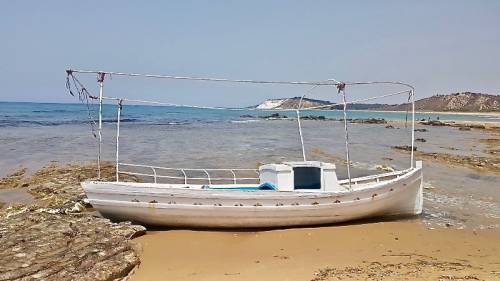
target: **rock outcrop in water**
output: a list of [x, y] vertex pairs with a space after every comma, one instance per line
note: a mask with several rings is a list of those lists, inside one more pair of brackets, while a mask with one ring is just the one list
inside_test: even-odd
[[[268, 120], [296, 120], [296, 117], [288, 117], [287, 115], [283, 115], [278, 113], [274, 113], [266, 116], [263, 116], [241, 115], [240, 118], [258, 118]], [[369, 124], [388, 124], [387, 120], [380, 118], [359, 118], [353, 119], [349, 118], [346, 120], [350, 123]], [[327, 121], [345, 121], [341, 118], [328, 118], [322, 115], [305, 115], [300, 117], [301, 120]]]
[[[144, 227], [127, 223], [114, 223], [96, 216], [92, 210], [86, 210], [85, 204], [82, 200], [85, 196], [79, 184], [82, 180], [92, 178], [95, 174], [95, 165], [70, 165], [62, 167], [52, 164], [28, 177], [24, 169], [0, 180], [0, 188], [13, 188], [20, 187], [27, 188], [37, 201], [30, 205], [18, 204], [0, 210], [0, 279], [1, 280], [113, 280], [126, 276], [139, 262], [137, 251], [129, 240], [146, 232]], [[103, 164], [103, 179], [112, 180], [114, 176], [114, 167], [108, 164]]]

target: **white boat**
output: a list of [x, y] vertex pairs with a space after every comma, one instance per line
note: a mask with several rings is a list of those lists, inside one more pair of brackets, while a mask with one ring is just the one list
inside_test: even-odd
[[[319, 184], [316, 189], [304, 189], [294, 186], [294, 178], [304, 183], [294, 172], [294, 166], [285, 164], [273, 164], [261, 166], [261, 183], [266, 185], [225, 185], [221, 186], [114, 182], [89, 181], [81, 183], [90, 202], [103, 216], [119, 221], [128, 220], [142, 224], [187, 227], [222, 227], [239, 228], [297, 226], [327, 224], [377, 216], [400, 215], [413, 215], [422, 213], [422, 177], [421, 162], [417, 162], [416, 168], [406, 170], [352, 179], [351, 189], [346, 181], [338, 181], [335, 174], [335, 165], [324, 163], [310, 163], [295, 163], [311, 165], [300, 173], [309, 173], [306, 169], [319, 170], [319, 173], [313, 172], [318, 178], [306, 177], [314, 184]], [[277, 190], [259, 190], [260, 186], [275, 186]]]
[[[76, 73], [97, 73], [100, 86], [99, 97], [100, 106], [99, 117], [99, 148], [98, 161], [100, 165], [100, 153], [102, 122], [102, 101], [106, 99], [118, 101], [116, 145], [116, 181], [86, 181], [81, 183], [91, 205], [104, 216], [117, 221], [129, 221], [149, 225], [189, 227], [239, 228], [302, 226], [336, 223], [365, 218], [385, 216], [421, 214], [423, 205], [422, 184], [422, 162], [413, 160], [414, 130], [414, 107], [412, 115], [412, 131], [410, 168], [398, 171], [354, 178], [350, 174], [350, 164], [347, 165], [348, 179], [338, 180], [335, 164], [306, 160], [299, 113], [300, 107], [296, 109], [299, 132], [302, 147], [303, 161], [261, 165], [258, 169], [206, 169], [170, 168], [138, 164], [123, 163], [119, 161], [119, 137], [121, 108], [124, 101], [139, 102], [148, 102], [139, 100], [131, 100], [103, 96], [103, 83], [105, 75], [143, 76], [157, 78], [244, 83], [267, 83], [309, 85], [334, 85], [343, 96], [344, 110], [344, 122], [346, 133], [346, 162], [350, 163], [349, 159], [345, 93], [344, 89], [346, 84], [335, 81], [323, 82], [297, 82], [234, 80], [209, 78], [148, 75], [95, 71], [82, 71], [68, 70], [68, 77]], [[411, 89], [384, 96], [409, 93], [414, 106], [414, 91], [412, 86], [398, 82], [356, 82], [360, 84], [382, 84], [403, 85]], [[152, 178], [155, 182], [149, 183], [124, 182], [119, 180], [122, 174], [134, 175], [143, 179]], [[166, 180], [177, 181], [176, 183], [159, 183]], [[190, 176], [191, 173], [200, 173], [204, 176]], [[224, 172], [230, 176], [213, 176]], [[130, 169], [142, 169], [141, 173]], [[100, 175], [100, 166], [98, 165], [98, 178]], [[242, 172], [246, 176], [236, 176]], [[304, 108], [313, 110], [317, 108]]]

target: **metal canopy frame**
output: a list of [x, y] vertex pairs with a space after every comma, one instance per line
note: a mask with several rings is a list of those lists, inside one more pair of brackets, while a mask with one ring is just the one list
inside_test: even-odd
[[[103, 100], [112, 100], [118, 103], [117, 118], [116, 151], [116, 181], [119, 181], [119, 174], [121, 173], [134, 175], [153, 176], [156, 184], [157, 178], [170, 178], [183, 179], [186, 184], [188, 176], [185, 171], [202, 171], [206, 174], [207, 178], [188, 178], [190, 179], [208, 179], [209, 183], [213, 180], [208, 171], [230, 171], [233, 177], [225, 178], [214, 178], [217, 179], [230, 179], [236, 184], [238, 180], [256, 179], [254, 178], [237, 178], [234, 171], [255, 170], [253, 169], [191, 169], [169, 168], [145, 165], [120, 163], [119, 156], [120, 123], [122, 107], [125, 101], [129, 102], [173, 106], [199, 108], [206, 109], [239, 110], [280, 111], [296, 111], [303, 160], [307, 162], [300, 118], [300, 110], [319, 110], [337, 105], [343, 105], [343, 117], [345, 133], [345, 147], [349, 188], [351, 188], [351, 182], [349, 148], [349, 139], [347, 121], [347, 105], [370, 100], [398, 95], [409, 94], [409, 100], [412, 106], [411, 137], [410, 169], [414, 168], [415, 93], [415, 88], [411, 85], [403, 82], [395, 81], [373, 81], [341, 82], [335, 79], [329, 79], [325, 81], [283, 81], [261, 80], [250, 80], [219, 78], [187, 76], [163, 75], [89, 70], [81, 70], [67, 69], [66, 74], [74, 78], [73, 73], [90, 74], [96, 74], [99, 87], [99, 97], [89, 97], [98, 99], [99, 105], [98, 132], [98, 142], [97, 175], [99, 180], [101, 176], [102, 123]], [[259, 109], [237, 108], [209, 107], [177, 104], [153, 101], [112, 97], [108, 97], [103, 95], [105, 76], [116, 76], [135, 77], [176, 80], [184, 80], [208, 82], [242, 83], [253, 84], [272, 84], [298, 86], [313, 86], [300, 99], [299, 106], [295, 109]], [[347, 86], [362, 85], [374, 85], [374, 84], [397, 85], [404, 87], [408, 89], [402, 91], [348, 102], [346, 98], [345, 90]], [[342, 103], [338, 104], [334, 103], [322, 106], [302, 108], [302, 102], [304, 97], [314, 89], [320, 86], [334, 86], [338, 94], [342, 94]], [[154, 175], [128, 172], [119, 172], [119, 165], [150, 168], [153, 171]], [[158, 176], [156, 172], [157, 169], [162, 170], [177, 170], [182, 172], [183, 177]], [[83, 85], [77, 80], [81, 87], [84, 89]]]

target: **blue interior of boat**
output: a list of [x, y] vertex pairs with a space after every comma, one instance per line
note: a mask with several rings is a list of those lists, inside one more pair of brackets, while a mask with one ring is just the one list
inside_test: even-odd
[[273, 183], [267, 182], [257, 186], [221, 186], [207, 185], [202, 187], [205, 188], [212, 189], [231, 190], [277, 190], [276, 186]]

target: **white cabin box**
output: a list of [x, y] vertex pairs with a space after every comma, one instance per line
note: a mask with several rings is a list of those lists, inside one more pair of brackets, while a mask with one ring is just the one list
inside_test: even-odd
[[332, 163], [326, 163], [322, 162], [321, 164], [322, 178], [322, 187], [321, 189], [325, 191], [340, 191], [345, 190], [345, 188], [340, 186], [338, 182], [338, 179], [336, 173], [336, 165]]
[[274, 184], [279, 191], [308, 190], [339, 191], [344, 189], [338, 184], [335, 164], [316, 161], [304, 161], [300, 162], [286, 162], [282, 164], [271, 164], [263, 165], [259, 168], [260, 174], [260, 183], [263, 184], [267, 182]]
[[293, 171], [292, 167], [288, 165], [282, 164], [266, 164], [268, 165], [263, 165], [259, 167], [260, 176], [259, 176], [261, 184], [270, 183], [274, 184], [279, 191], [294, 191]]

